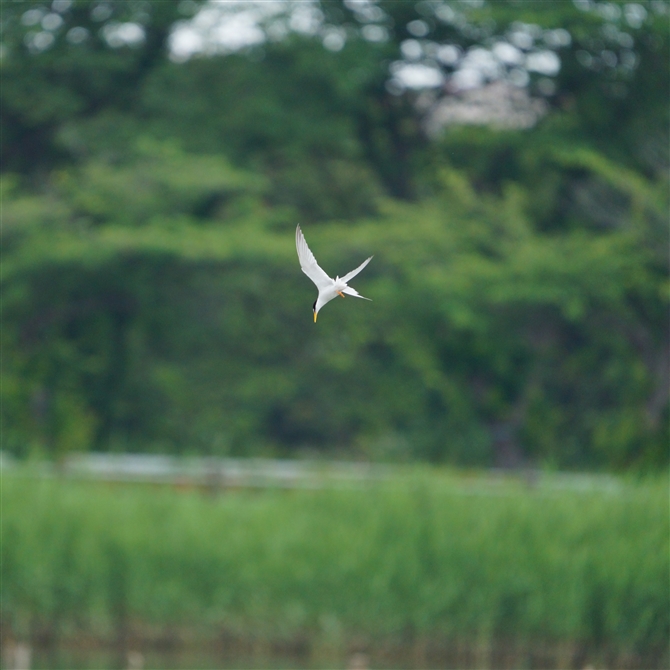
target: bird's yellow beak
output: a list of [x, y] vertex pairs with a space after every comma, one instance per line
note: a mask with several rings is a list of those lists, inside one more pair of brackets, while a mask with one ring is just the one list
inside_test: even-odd
[[318, 322], [317, 321], [317, 312], [314, 312], [314, 323]]
[[345, 297], [343, 293], [339, 291], [336, 292], [340, 295], [340, 296], [344, 298]]

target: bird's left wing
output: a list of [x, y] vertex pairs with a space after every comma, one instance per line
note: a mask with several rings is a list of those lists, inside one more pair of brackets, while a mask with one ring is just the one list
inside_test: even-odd
[[333, 285], [333, 280], [319, 267], [313, 254], [307, 244], [299, 225], [296, 227], [296, 246], [300, 264], [303, 272], [312, 280], [319, 290]]

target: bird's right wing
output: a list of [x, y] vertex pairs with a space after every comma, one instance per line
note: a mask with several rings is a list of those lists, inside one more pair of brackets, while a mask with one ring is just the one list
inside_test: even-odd
[[363, 270], [365, 268], [372, 258], [372, 256], [367, 259], [359, 266], [354, 270], [350, 272], [340, 279], [344, 282], [347, 283]]
[[299, 225], [296, 227], [296, 247], [302, 271], [312, 280], [319, 290], [333, 285], [333, 280], [319, 267], [313, 254], [307, 244]]

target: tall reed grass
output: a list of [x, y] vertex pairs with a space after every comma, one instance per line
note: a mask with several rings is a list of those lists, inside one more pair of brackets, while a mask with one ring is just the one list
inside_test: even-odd
[[2, 620], [16, 636], [27, 636], [38, 627], [66, 636], [81, 632], [113, 639], [143, 626], [196, 631], [201, 636], [222, 634], [279, 641], [313, 640], [336, 649], [355, 639], [360, 646], [383, 640], [406, 644], [464, 641], [486, 646], [503, 639], [520, 647], [547, 644], [568, 650], [569, 657], [629, 659], [631, 664], [667, 664], [669, 629], [668, 489], [664, 482], [623, 483], [613, 490], [563, 491], [514, 483], [486, 486], [452, 477], [418, 473], [396, 481], [342, 490], [233, 492], [216, 495], [137, 486], [106, 485], [4, 474], [2, 478]]

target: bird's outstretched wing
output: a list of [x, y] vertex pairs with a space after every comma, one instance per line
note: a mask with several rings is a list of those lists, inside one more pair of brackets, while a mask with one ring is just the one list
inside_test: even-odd
[[358, 267], [354, 270], [350, 272], [340, 279], [344, 282], [347, 283], [358, 274], [365, 268], [372, 258], [372, 256], [367, 259]]
[[296, 227], [296, 247], [302, 271], [312, 280], [319, 290], [333, 285], [333, 280], [319, 267], [313, 254], [307, 244], [299, 225]]

